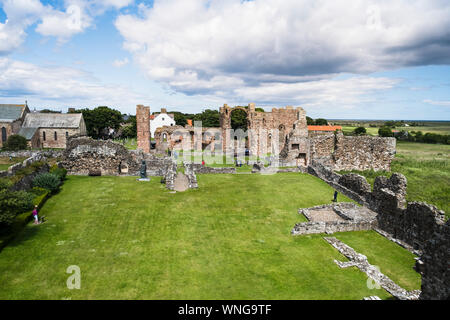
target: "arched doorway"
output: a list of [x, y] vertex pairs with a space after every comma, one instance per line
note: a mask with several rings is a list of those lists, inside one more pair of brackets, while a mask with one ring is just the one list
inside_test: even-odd
[[[249, 125], [248, 116], [248, 110], [243, 107], [236, 107], [231, 110], [230, 115], [230, 120], [231, 128], [234, 130], [235, 134], [233, 141], [235, 149], [236, 151], [238, 147], [245, 147], [247, 150], [249, 146], [248, 139], [248, 134], [242, 135], [242, 133], [247, 133]], [[243, 138], [246, 141], [242, 142]]]

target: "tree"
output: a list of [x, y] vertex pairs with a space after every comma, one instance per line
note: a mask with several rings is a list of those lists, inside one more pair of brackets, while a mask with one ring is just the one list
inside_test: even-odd
[[232, 111], [231, 116], [231, 126], [233, 130], [241, 129], [245, 131], [247, 130], [247, 112], [241, 109], [237, 109]]
[[216, 110], [206, 109], [206, 110], [199, 114], [194, 115], [194, 116], [192, 120], [197, 121], [202, 121], [202, 126], [205, 127], [220, 127], [220, 115], [218, 110]]
[[384, 126], [382, 127], [378, 130], [378, 135], [381, 137], [393, 137], [393, 133], [390, 127]]
[[306, 116], [307, 125], [315, 125], [315, 123], [314, 119], [313, 119], [308, 116]]
[[23, 150], [27, 149], [28, 147], [26, 138], [20, 135], [13, 135], [9, 136], [3, 147], [6, 150], [14, 151]]
[[39, 112], [41, 113], [63, 113], [60, 111], [56, 111], [49, 109], [44, 109]]
[[315, 125], [328, 125], [328, 124], [327, 120], [322, 118], [319, 118], [315, 120]]
[[109, 137], [108, 129], [118, 130], [120, 126], [123, 121], [123, 117], [120, 111], [115, 110], [110, 108], [106, 106], [100, 106], [92, 110], [87, 108], [75, 111], [75, 113], [82, 113], [85, 121], [88, 135], [96, 139], [101, 138], [105, 138]]
[[136, 116], [134, 115], [130, 115], [126, 121], [125, 120], [126, 125], [122, 127], [122, 137], [125, 138], [136, 138], [137, 136], [137, 129]]
[[357, 135], [363, 135], [367, 133], [367, 131], [365, 127], [358, 127], [354, 129], [354, 133]]

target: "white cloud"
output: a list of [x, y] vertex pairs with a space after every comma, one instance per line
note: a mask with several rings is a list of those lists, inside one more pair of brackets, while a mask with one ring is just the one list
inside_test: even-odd
[[443, 100], [439, 101], [427, 99], [422, 102], [427, 103], [433, 105], [442, 106], [446, 106], [450, 107], [450, 101], [447, 101]]
[[83, 32], [93, 25], [95, 17], [102, 14], [109, 9], [119, 9], [128, 6], [134, 2], [134, 0], [64, 0], [64, 10], [61, 11], [55, 8], [50, 4], [44, 5], [38, 0], [0, 0], [0, 4], [6, 15], [7, 19], [5, 23], [0, 23], [0, 55], [10, 53], [22, 44], [26, 36], [26, 29], [37, 22], [36, 32], [46, 36], [52, 36], [57, 37], [60, 42], [66, 41], [75, 34]]
[[320, 96], [316, 101], [332, 101], [336, 96], [331, 91], [348, 83], [360, 87], [350, 88], [352, 102], [361, 101], [369, 86], [374, 90], [384, 90], [394, 85], [396, 81], [385, 79], [389, 85], [384, 86], [381, 79], [365, 77], [352, 81], [321, 81], [341, 73], [363, 74], [414, 65], [450, 63], [450, 2], [424, 0], [412, 1], [334, 0], [322, 1], [288, 0], [281, 1], [265, 0], [244, 1], [236, 0], [223, 1], [217, 0], [155, 0], [152, 8], [140, 4], [138, 13], [119, 16], [115, 24], [124, 39], [124, 47], [132, 53], [136, 61], [146, 72], [149, 78], [168, 84], [174, 90], [191, 95], [206, 94], [232, 99], [247, 98], [252, 101], [287, 100], [307, 100], [312, 89]]
[[6, 21], [4, 23], [0, 23], [0, 55], [9, 53], [19, 47], [23, 42], [26, 36], [25, 29], [32, 25], [44, 11], [46, 9], [39, 0], [0, 0], [0, 4], [7, 17]]
[[[11, 99], [21, 100], [34, 98], [49, 104], [87, 106], [105, 105], [127, 107], [134, 106], [145, 101], [149, 101], [149, 97], [135, 92], [128, 87], [120, 85], [104, 84], [99, 81], [86, 72], [77, 69], [62, 67], [43, 67], [32, 64], [6, 58], [0, 58], [0, 97]], [[128, 103], [129, 105], [124, 106], [124, 102]]]
[[113, 66], [119, 68], [124, 66], [128, 64], [129, 63], [129, 59], [127, 58], [123, 58], [125, 59], [118, 59], [113, 62]]

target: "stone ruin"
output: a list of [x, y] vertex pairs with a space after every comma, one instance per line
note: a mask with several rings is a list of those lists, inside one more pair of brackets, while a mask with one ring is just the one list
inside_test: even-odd
[[[208, 147], [211, 152], [220, 151], [230, 154], [235, 151], [236, 142], [232, 136], [231, 123], [232, 112], [236, 110], [243, 110], [247, 115], [248, 139], [245, 147], [249, 149], [250, 155], [263, 155], [267, 152], [279, 155], [280, 166], [299, 166], [306, 167], [315, 161], [319, 161], [324, 165], [333, 170], [390, 170], [390, 166], [396, 152], [396, 139], [370, 136], [345, 136], [340, 132], [309, 131], [307, 126], [305, 110], [299, 107], [273, 108], [271, 112], [264, 112], [256, 111], [255, 104], [251, 103], [246, 107], [238, 107], [232, 108], [225, 104], [220, 110], [220, 128], [203, 128], [199, 129], [190, 125], [183, 126], [166, 126], [159, 128], [155, 131], [156, 149], [161, 154], [169, 150], [202, 150]], [[138, 106], [137, 111], [138, 139], [138, 147], [145, 152], [149, 152], [149, 128], [147, 118], [150, 111], [148, 107]]]
[[[369, 210], [377, 214], [370, 222], [373, 229], [382, 235], [420, 256], [416, 264], [416, 269], [422, 276], [422, 287], [420, 299], [450, 299], [450, 219], [445, 223], [445, 213], [434, 206], [423, 202], [406, 202], [407, 179], [402, 174], [396, 173], [392, 174], [390, 178], [380, 176], [375, 179], [373, 190], [365, 178], [356, 174], [351, 174], [340, 175], [319, 163], [308, 168], [309, 172], [325, 181], [338, 191], [362, 205], [358, 210]], [[331, 233], [339, 231], [345, 231], [341, 224], [342, 222], [337, 219], [333, 221], [310, 222], [297, 224], [292, 231], [293, 234], [322, 233]], [[329, 206], [339, 215], [342, 210], [342, 204]], [[301, 209], [301, 211], [305, 216], [321, 208]]]

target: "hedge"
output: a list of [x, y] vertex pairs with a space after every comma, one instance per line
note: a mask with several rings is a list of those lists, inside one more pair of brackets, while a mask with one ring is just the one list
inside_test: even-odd
[[[22, 213], [16, 216], [15, 220], [11, 226], [8, 233], [0, 236], [0, 251], [22, 230], [32, 218], [32, 213], [34, 209], [29, 211]], [[42, 195], [36, 196], [33, 200], [33, 205], [37, 205], [39, 210], [42, 208], [48, 198], [49, 198], [51, 194], [49, 191], [45, 190], [45, 191]]]

